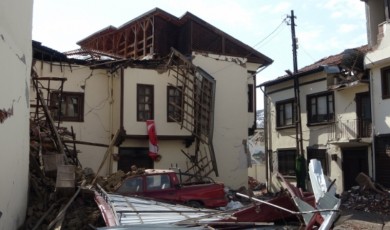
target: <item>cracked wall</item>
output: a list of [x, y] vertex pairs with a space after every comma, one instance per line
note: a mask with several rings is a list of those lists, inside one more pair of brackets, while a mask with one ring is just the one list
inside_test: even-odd
[[[102, 69], [91, 69], [87, 66], [84, 66], [72, 64], [71, 67], [67, 65], [61, 67], [58, 63], [52, 63], [44, 62], [42, 65], [40, 60], [36, 60], [33, 68], [39, 77], [66, 78], [63, 88], [63, 92], [72, 93], [82, 93], [84, 98], [84, 110], [82, 122], [68, 121], [61, 122], [61, 126], [65, 127], [69, 130], [73, 129], [76, 136], [76, 140], [104, 144], [108, 144], [116, 130], [113, 130], [114, 121], [113, 117], [119, 117], [119, 109], [114, 109], [114, 102], [119, 101], [113, 94], [113, 84], [120, 78], [116, 75], [108, 74], [106, 70]], [[76, 145], [79, 152], [78, 157], [83, 168], [88, 167], [96, 171], [99, 167], [105, 153], [106, 149], [101, 147], [86, 145]], [[59, 88], [60, 82], [52, 82], [50, 83], [51, 89]], [[34, 100], [36, 92], [30, 92], [31, 104], [35, 104]], [[108, 166], [99, 172], [102, 176], [108, 173]], [[42, 85], [49, 82], [41, 80]]]
[[29, 93], [28, 95], [32, 53], [31, 39], [32, 25], [32, 15], [33, 1], [29, 0], [16, 1], [8, 0], [0, 1], [0, 66], [2, 83], [0, 85], [0, 147], [1, 151], [0, 170], [0, 179], [1, 183], [0, 196], [0, 230], [17, 229], [24, 221], [27, 204], [28, 182], [29, 156]]

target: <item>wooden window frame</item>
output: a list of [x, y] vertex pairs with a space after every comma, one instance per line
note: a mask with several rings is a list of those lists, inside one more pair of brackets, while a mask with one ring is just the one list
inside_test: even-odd
[[278, 172], [285, 176], [294, 176], [296, 175], [295, 170], [296, 160], [297, 154], [297, 150], [295, 149], [279, 149], [277, 150], [278, 164]]
[[252, 84], [248, 84], [248, 111], [249, 113], [253, 113], [254, 111], [255, 106], [254, 103], [255, 99], [254, 101], [254, 85]]
[[390, 86], [388, 87], [386, 86], [390, 85], [390, 67], [386, 67], [381, 69], [381, 81], [382, 95], [382, 99], [389, 99], [390, 97]]
[[[58, 121], [58, 120], [62, 121], [75, 122], [83, 122], [84, 120], [84, 93], [80, 92], [64, 92], [60, 95], [60, 92], [56, 91], [52, 92], [51, 93], [50, 98], [50, 102], [52, 109], [52, 115], [54, 120]], [[60, 96], [61, 98], [62, 102], [67, 101], [68, 101], [70, 97], [77, 98], [77, 106], [78, 114], [75, 116], [70, 116], [68, 110], [68, 104], [64, 103], [58, 104], [58, 100]], [[61, 111], [65, 110], [65, 113], [63, 114], [59, 117], [59, 110], [61, 107]]]
[[[295, 100], [293, 97], [292, 99], [282, 100], [284, 101], [279, 101], [275, 103], [276, 115], [276, 128], [288, 128], [295, 127], [296, 117], [297, 119], [297, 113]], [[286, 116], [285, 111], [286, 113], [285, 107], [287, 104], [291, 104], [292, 108], [292, 123], [290, 124], [285, 124], [287, 123], [285, 118]], [[281, 113], [281, 109], [283, 112], [283, 117], [284, 115], [283, 124], [280, 122], [282, 114]]]
[[[335, 116], [335, 100], [334, 93], [332, 92], [320, 92], [322, 93], [310, 94], [312, 95], [307, 95], [307, 117], [308, 125], [324, 124], [334, 122]], [[316, 113], [318, 116], [318, 109], [319, 105], [318, 103], [318, 99], [325, 96], [326, 98], [326, 118], [320, 119], [319, 118], [315, 119], [313, 117], [313, 113], [312, 108], [311, 99], [315, 98], [316, 99], [315, 110], [316, 108]], [[330, 112], [330, 109], [332, 109], [333, 113]], [[330, 102], [330, 96], [332, 100]]]
[[[167, 122], [181, 122], [182, 120], [183, 98], [182, 99], [183, 94], [182, 91], [182, 87], [168, 86], [167, 87]], [[171, 111], [176, 114], [176, 115], [173, 119], [171, 115], [170, 116]], [[171, 90], [174, 90], [175, 94], [173, 95], [170, 94]], [[171, 102], [171, 98], [174, 102], [172, 104]]]
[[[154, 119], [154, 87], [153, 85], [141, 84], [137, 84], [137, 110], [136, 108], [137, 114], [137, 121], [141, 121], [152, 120]], [[141, 94], [141, 93], [142, 88], [144, 93], [146, 88], [150, 89], [150, 94]], [[143, 105], [149, 105], [149, 111], [145, 110], [140, 108], [145, 106]], [[151, 97], [149, 102], [145, 102], [145, 97], [147, 96]], [[148, 114], [148, 116], [144, 115]], [[143, 114], [142, 116], [140, 115]]]

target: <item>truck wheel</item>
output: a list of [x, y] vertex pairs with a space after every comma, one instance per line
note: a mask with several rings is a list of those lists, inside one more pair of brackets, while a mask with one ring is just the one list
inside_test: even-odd
[[203, 204], [201, 202], [193, 200], [189, 201], [188, 200], [187, 205], [194, 208], [203, 208]]

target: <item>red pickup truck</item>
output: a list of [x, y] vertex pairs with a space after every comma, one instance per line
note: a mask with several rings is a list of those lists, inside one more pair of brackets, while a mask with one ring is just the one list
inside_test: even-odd
[[214, 208], [226, 206], [228, 201], [225, 195], [224, 186], [222, 183], [214, 183], [216, 182], [186, 185], [181, 183], [175, 171], [171, 170], [146, 169], [143, 174], [130, 176], [122, 181], [121, 185], [114, 192], [126, 196], [130, 195], [134, 196], [134, 195], [153, 198], [159, 200], [183, 204], [194, 207], [201, 207]]

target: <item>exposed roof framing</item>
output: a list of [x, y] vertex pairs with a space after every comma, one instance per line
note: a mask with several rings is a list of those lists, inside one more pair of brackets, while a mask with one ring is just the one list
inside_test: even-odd
[[167, 56], [170, 52], [171, 46], [186, 55], [191, 54], [192, 51], [196, 51], [248, 58], [250, 62], [258, 63], [264, 66], [269, 65], [274, 61], [247, 45], [220, 30], [194, 15], [188, 12], [178, 18], [158, 8], [152, 10], [134, 19], [117, 28], [109, 26], [85, 38], [77, 43], [84, 49], [96, 50], [126, 58], [140, 59], [148, 55], [160, 57]]
[[[49, 62], [50, 62], [50, 68], [52, 68], [52, 64], [55, 62], [60, 63], [61, 70], [62, 72], [62, 69], [63, 65], [78, 64], [87, 64], [87, 62], [83, 60], [77, 59], [68, 58], [65, 54], [58, 51], [42, 45], [41, 42], [35, 41], [33, 39], [32, 43], [33, 59], [38, 60]], [[40, 67], [43, 68], [43, 66]]]

